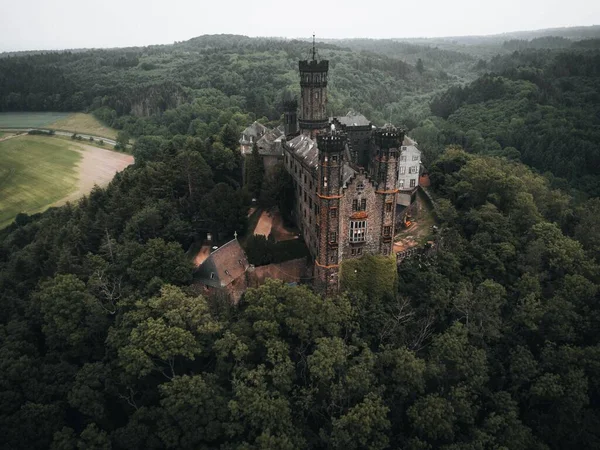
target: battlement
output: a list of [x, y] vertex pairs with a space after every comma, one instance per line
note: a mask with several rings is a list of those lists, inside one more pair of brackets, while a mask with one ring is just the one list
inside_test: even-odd
[[382, 128], [378, 128], [372, 132], [372, 141], [379, 149], [383, 150], [387, 150], [393, 148], [399, 149], [401, 147], [405, 132], [404, 130], [393, 127], [386, 127]]
[[346, 143], [347, 141], [347, 137], [345, 133], [336, 132], [332, 133], [322, 134], [317, 135], [317, 146], [320, 152], [331, 153], [340, 153], [344, 152]]
[[316, 73], [319, 72], [328, 72], [328, 68], [329, 62], [328, 60], [323, 60], [319, 61], [315, 60], [303, 60], [299, 62], [299, 69], [301, 73], [306, 72]]

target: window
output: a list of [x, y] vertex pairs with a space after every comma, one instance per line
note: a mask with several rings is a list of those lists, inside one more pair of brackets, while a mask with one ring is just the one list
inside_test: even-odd
[[309, 197], [309, 209], [312, 209], [312, 198]]
[[364, 189], [364, 183], [361, 182], [357, 184], [357, 190], [359, 193], [363, 191]]
[[362, 255], [362, 250], [364, 250], [360, 247], [356, 249], [357, 256], [358, 255]]
[[412, 157], [412, 161], [418, 161], [419, 159], [419, 155], [413, 155]]
[[337, 155], [333, 155], [331, 159], [332, 159], [332, 162], [337, 162]]
[[362, 220], [363, 221], [350, 221], [350, 242], [353, 243], [360, 242], [364, 242], [366, 237], [366, 221]]
[[406, 167], [404, 166], [400, 166], [399, 173], [402, 175], [406, 173]]
[[351, 250], [351, 254], [352, 256], [356, 256], [356, 248], [352, 248]]
[[365, 211], [366, 209], [366, 199], [357, 199], [353, 199], [352, 208], [353, 211]]
[[337, 216], [337, 208], [331, 208], [330, 211], [330, 217], [332, 218], [336, 218]]
[[415, 187], [416, 183], [416, 180], [414, 179], [410, 179], [410, 187]]
[[313, 187], [312, 179], [309, 184], [311, 191]]
[[225, 270], [225, 274], [229, 276], [231, 276], [228, 270]]
[[391, 226], [384, 226], [383, 231], [384, 236], [390, 236], [391, 234]]
[[334, 243], [338, 242], [337, 241], [337, 232], [333, 231], [331, 232], [329, 232], [329, 242]]
[[307, 183], [307, 177], [305, 173], [304, 176], [304, 183]]
[[417, 173], [418, 171], [418, 166], [411, 166], [409, 169], [409, 173], [412, 174]]
[[211, 272], [210, 277], [212, 279], [214, 279], [215, 276], [214, 272]]
[[387, 202], [386, 205], [386, 212], [391, 212], [392, 210], [392, 204], [391, 202]]
[[326, 189], [327, 185], [327, 177], [323, 177], [323, 187], [325, 187]]
[[333, 263], [335, 262], [335, 257], [336, 256], [332, 255], [330, 257], [330, 262]]
[[406, 151], [407, 149], [407, 147], [406, 146], [402, 146], [401, 149], [402, 151]]
[[317, 92], [319, 91], [315, 92], [315, 98], [318, 99], [319, 97], [319, 92]]
[[404, 181], [406, 181], [402, 179], [400, 180], [399, 181], [399, 188], [403, 188], [404, 186]]
[[304, 193], [304, 202], [307, 202], [307, 194], [305, 190]]
[[404, 155], [400, 157], [400, 161], [403, 162], [405, 162], [407, 160], [405, 155]]

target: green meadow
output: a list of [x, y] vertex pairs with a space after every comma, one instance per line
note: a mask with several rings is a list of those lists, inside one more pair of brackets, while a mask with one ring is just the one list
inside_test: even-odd
[[76, 188], [78, 177], [78, 171], [76, 165], [81, 159], [80, 153], [69, 148], [72, 144], [67, 141], [27, 135], [0, 142], [0, 228], [9, 225], [18, 213], [23, 212], [30, 214], [42, 211], [52, 204], [65, 197]]
[[12, 128], [46, 127], [57, 121], [65, 119], [73, 113], [49, 112], [10, 112], [8, 113], [0, 113], [0, 128]]

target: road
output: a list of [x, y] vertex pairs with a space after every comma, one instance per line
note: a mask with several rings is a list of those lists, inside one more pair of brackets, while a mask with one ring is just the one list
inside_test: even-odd
[[[86, 134], [77, 133], [77, 136], [81, 136], [82, 140], [89, 140], [90, 137], [97, 141], [101, 140], [110, 145], [117, 145], [115, 140], [103, 137], [90, 135]], [[20, 132], [24, 132], [26, 133], [33, 130], [37, 130], [47, 132], [52, 130], [41, 128], [1, 128], [5, 131]], [[73, 132], [53, 130], [55, 135], [65, 136], [70, 137], [73, 135]]]

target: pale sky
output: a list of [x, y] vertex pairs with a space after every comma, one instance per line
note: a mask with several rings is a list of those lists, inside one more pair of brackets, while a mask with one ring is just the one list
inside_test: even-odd
[[310, 37], [314, 31], [321, 38], [368, 37], [372, 38], [461, 36], [495, 34], [505, 32], [569, 26], [600, 25], [600, 0], [493, 0], [429, 0], [413, 1], [391, 0], [306, 0], [302, 1], [276, 0], [60, 0], [0, 0], [0, 51], [104, 47], [140, 46], [154, 44], [169, 44], [205, 34], [240, 34], [252, 36]]

